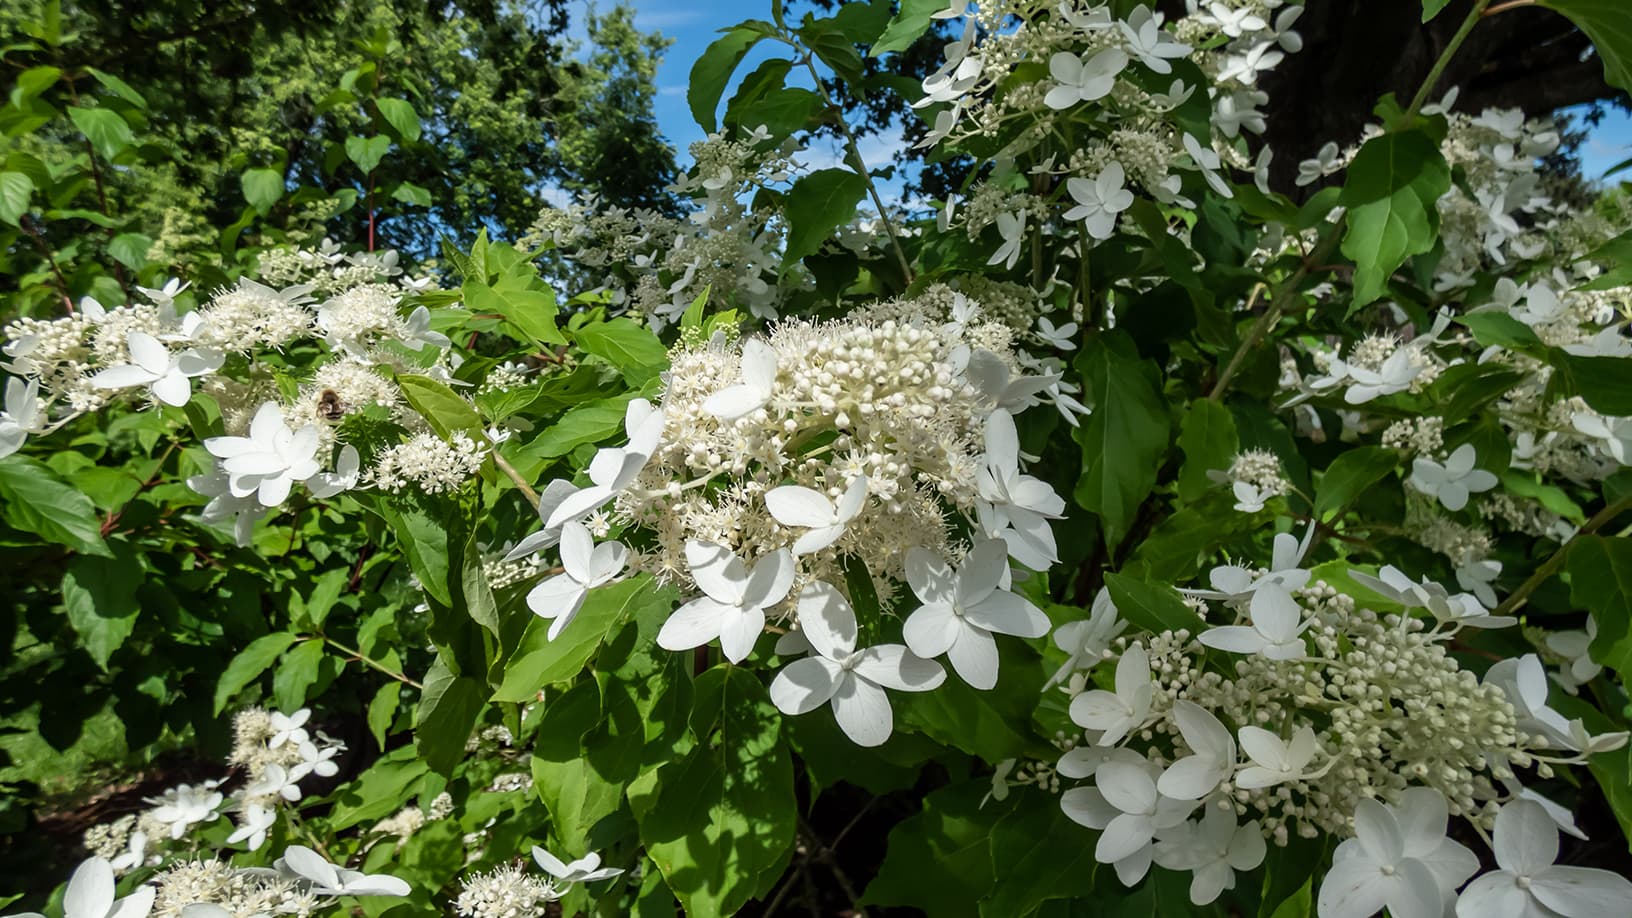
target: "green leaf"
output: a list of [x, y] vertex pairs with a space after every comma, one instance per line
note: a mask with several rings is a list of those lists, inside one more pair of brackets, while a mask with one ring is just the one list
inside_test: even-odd
[[1184, 454], [1184, 462], [1180, 469], [1178, 488], [1181, 499], [1190, 504], [1200, 499], [1215, 486], [1206, 474], [1209, 470], [1227, 469], [1239, 448], [1239, 440], [1232, 415], [1221, 403], [1207, 399], [1199, 399], [1191, 403], [1182, 421], [1179, 445]]
[[1597, 634], [1590, 647], [1592, 660], [1621, 673], [1632, 673], [1632, 539], [1582, 535], [1573, 540], [1566, 561], [1566, 569], [1570, 577], [1570, 596], [1574, 604], [1589, 610], [1597, 626]]
[[939, 0], [901, 0], [900, 9], [888, 23], [883, 33], [872, 46], [869, 53], [874, 58], [887, 53], [904, 51], [929, 29], [933, 21], [932, 14], [946, 8], [947, 4]]
[[794, 183], [784, 202], [784, 211], [789, 227], [784, 259], [790, 265], [817, 251], [835, 229], [852, 218], [867, 188], [865, 178], [853, 172], [841, 169], [825, 169], [807, 174]]
[[63, 579], [61, 588], [69, 622], [79, 636], [82, 646], [105, 672], [110, 658], [132, 633], [140, 607], [135, 593], [144, 580], [142, 564], [127, 547], [121, 545], [115, 557], [81, 556], [72, 561]]
[[283, 655], [273, 679], [273, 694], [278, 707], [283, 710], [292, 711], [304, 705], [311, 687], [317, 682], [324, 655], [324, 644], [322, 640], [313, 638], [296, 645]]
[[391, 145], [391, 138], [381, 135], [371, 137], [351, 136], [345, 140], [345, 151], [348, 159], [359, 167], [365, 175], [373, 171], [388, 152]]
[[1099, 515], [1109, 543], [1115, 544], [1125, 534], [1140, 504], [1151, 491], [1169, 444], [1168, 404], [1162, 394], [1156, 364], [1138, 357], [1124, 333], [1112, 331], [1093, 339], [1074, 362], [1084, 386], [1084, 399], [1094, 410], [1085, 423], [1073, 432], [1082, 450], [1083, 470], [1073, 493], [1078, 504]]
[[705, 672], [695, 683], [697, 705], [691, 722], [700, 742], [684, 759], [659, 769], [655, 794], [635, 808], [641, 840], [689, 915], [726, 915], [736, 913], [760, 888], [761, 874], [780, 870], [782, 858], [793, 845], [797, 816], [791, 756], [780, 734], [782, 715], [772, 706], [757, 674], [725, 664]]
[[739, 27], [730, 30], [710, 44], [691, 69], [687, 98], [693, 116], [706, 133], [718, 130], [717, 110], [721, 97], [735, 70], [750, 48], [765, 36], [759, 31]]
[[629, 394], [574, 407], [520, 450], [523, 454], [545, 459], [551, 459], [567, 454], [580, 445], [604, 440], [622, 431], [628, 403], [633, 396]]
[[1157, 633], [1162, 631], [1188, 629], [1192, 635], [1199, 634], [1207, 626], [1171, 586], [1146, 583], [1124, 574], [1106, 573], [1105, 584], [1120, 616], [1142, 629]]
[[432, 196], [428, 190], [418, 185], [405, 181], [398, 184], [391, 194], [392, 199], [417, 206], [430, 207], [433, 202]]
[[114, 158], [134, 141], [130, 126], [116, 111], [106, 108], [83, 108], [69, 105], [67, 112], [76, 126], [91, 142], [97, 153], [110, 160]]
[[621, 371], [630, 385], [639, 387], [669, 366], [667, 350], [650, 330], [626, 318], [616, 318], [605, 322], [588, 324], [576, 330], [574, 336], [576, 344], [585, 351], [600, 357]]
[[461, 288], [465, 303], [473, 312], [497, 314], [521, 333], [521, 339], [543, 344], [566, 344], [566, 339], [556, 322], [556, 316], [559, 310], [554, 293], [546, 289], [533, 289], [505, 280], [491, 287], [478, 278], [466, 278]]
[[1092, 895], [1095, 888], [1095, 835], [1065, 815], [1056, 796], [1027, 788], [1014, 791], [1012, 807], [994, 826], [991, 833], [992, 865], [996, 883], [982, 904], [982, 915], [1003, 916], [1027, 914], [1046, 900]]
[[20, 225], [21, 216], [27, 212], [31, 195], [34, 187], [32, 180], [24, 173], [12, 171], [0, 172], [0, 220], [14, 226]]
[[1628, 360], [1617, 357], [1577, 356], [1556, 348], [1550, 353], [1552, 365], [1559, 371], [1559, 382], [1568, 394], [1579, 395], [1594, 409], [1606, 415], [1619, 416], [1632, 415], [1632, 372], [1628, 372]]
[[60, 79], [62, 72], [59, 68], [52, 66], [36, 66], [23, 71], [16, 76], [10, 102], [19, 109], [24, 108], [28, 101], [38, 96], [53, 85]]
[[264, 673], [297, 639], [297, 635], [287, 632], [274, 632], [255, 639], [234, 657], [228, 664], [218, 680], [214, 696], [214, 713], [219, 716], [235, 696], [245, 687]]
[[994, 689], [985, 691], [974, 689], [961, 679], [951, 678], [934, 691], [892, 697], [901, 726], [911, 727], [939, 743], [977, 755], [990, 763], [1016, 757], [1046, 757], [1048, 746], [1040, 742], [1026, 726], [1039, 698], [1044, 677], [1038, 653], [1019, 641], [1003, 640], [998, 641], [1000, 680]]
[[1365, 143], [1350, 165], [1339, 201], [1348, 209], [1346, 233], [1340, 250], [1356, 263], [1355, 290], [1351, 311], [1381, 297], [1392, 274], [1410, 257], [1432, 250], [1438, 235], [1437, 201], [1450, 187], [1450, 170], [1434, 141], [1419, 130], [1380, 135]]
[[371, 733], [383, 751], [390, 728], [394, 721], [400, 698], [402, 682], [390, 681], [381, 687], [369, 704], [366, 715], [366, 719]]
[[991, 840], [993, 825], [1001, 812], [994, 806], [983, 809], [981, 805], [990, 789], [990, 783], [982, 780], [941, 787], [923, 798], [921, 811], [896, 824], [888, 836], [883, 863], [862, 896], [864, 904], [908, 906], [944, 918], [970, 918], [977, 914], [976, 902], [992, 889], [994, 878]]
[[134, 270], [139, 270], [147, 264], [147, 254], [154, 244], [152, 238], [139, 233], [122, 233], [109, 240], [108, 253], [118, 262]]
[[1605, 82], [1627, 92], [1632, 92], [1632, 5], [1622, 0], [1538, 0], [1538, 4], [1564, 14], [1591, 39], [1595, 50], [1603, 62]]
[[1489, 311], [1473, 313], [1457, 316], [1455, 320], [1470, 330], [1479, 344], [1486, 347], [1495, 346], [1518, 348], [1538, 347], [1543, 344], [1531, 328], [1504, 312]]
[[147, 105], [145, 98], [126, 82], [119, 78], [95, 68], [87, 67], [86, 71], [102, 86], [139, 109], [146, 109]]
[[485, 440], [484, 427], [480, 416], [469, 402], [440, 381], [420, 375], [401, 375], [396, 377], [405, 397], [417, 412], [423, 416], [437, 434], [445, 439], [460, 432], [474, 434], [479, 443]]
[[1423, 0], [1423, 9], [1421, 21], [1427, 23], [1437, 16], [1450, 2], [1450, 0]]
[[1362, 446], [1344, 452], [1328, 467], [1317, 486], [1314, 512], [1316, 517], [1325, 520], [1336, 511], [1342, 511], [1368, 488], [1382, 479], [1398, 466], [1400, 459], [1399, 451], [1379, 446]]
[[439, 656], [425, 677], [422, 697], [416, 713], [414, 742], [420, 756], [433, 771], [447, 777], [464, 756], [466, 743], [483, 706], [485, 686], [474, 678], [456, 675]]
[[553, 834], [568, 851], [587, 850], [591, 847], [588, 840], [589, 830], [602, 819], [616, 812], [622, 805], [624, 793], [621, 785], [609, 781], [598, 775], [586, 758], [574, 758], [564, 761], [555, 761], [535, 756], [531, 762], [534, 789], [550, 815]]
[[404, 100], [393, 98], [378, 98], [376, 103], [383, 118], [395, 131], [399, 137], [406, 141], [411, 142], [419, 140], [421, 136], [421, 126], [420, 121], [412, 105]]
[[493, 697], [494, 701], [517, 702], [533, 699], [540, 688], [571, 679], [581, 671], [623, 620], [649, 605], [673, 606], [675, 592], [657, 586], [650, 577], [642, 575], [590, 591], [579, 613], [553, 642], [546, 637], [550, 622], [534, 618], [505, 668], [503, 681]]
[[284, 175], [281, 170], [265, 168], [247, 170], [239, 179], [246, 200], [260, 215], [265, 216], [275, 202], [281, 198], [285, 191]]
[[0, 461], [0, 496], [5, 506], [5, 521], [11, 526], [40, 536], [49, 542], [61, 544], [83, 553], [112, 557], [111, 553], [100, 533], [101, 523], [89, 498], [70, 485], [47, 466], [35, 459], [15, 454]]

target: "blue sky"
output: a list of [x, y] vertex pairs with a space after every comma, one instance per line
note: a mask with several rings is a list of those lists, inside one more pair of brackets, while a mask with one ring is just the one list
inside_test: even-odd
[[[658, 71], [656, 113], [661, 130], [679, 152], [681, 164], [689, 164], [688, 144], [703, 138], [703, 131], [694, 121], [685, 96], [691, 66], [721, 29], [746, 18], [768, 18], [770, 0], [742, 0], [738, 2], [701, 2], [694, 0], [630, 0], [637, 11], [636, 22], [641, 29], [658, 31], [674, 41]], [[1610, 111], [1582, 149], [1583, 171], [1589, 180], [1599, 179], [1607, 169], [1632, 157], [1632, 116], [1620, 111]], [[871, 165], [886, 163], [899, 142], [897, 137], [867, 137], [861, 145], [864, 159]], [[746, 73], [773, 51], [759, 48], [745, 60], [738, 73]], [[1618, 175], [1619, 180], [1632, 180], [1632, 170]], [[897, 191], [900, 182], [887, 183], [890, 191]], [[589, 4], [579, 1], [577, 11], [587, 9]], [[838, 151], [826, 151], [836, 158]], [[581, 36], [580, 25], [573, 30]]]

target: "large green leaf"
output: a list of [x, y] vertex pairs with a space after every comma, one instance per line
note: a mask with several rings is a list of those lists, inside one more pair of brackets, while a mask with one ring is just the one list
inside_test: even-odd
[[866, 904], [908, 906], [944, 918], [971, 918], [977, 914], [976, 902], [992, 888], [994, 880], [991, 846], [992, 827], [1001, 812], [996, 806], [981, 807], [991, 785], [986, 781], [975, 781], [939, 788], [923, 798], [921, 811], [898, 823], [889, 834], [882, 865], [862, 896]]
[[728, 31], [720, 38], [712, 42], [692, 67], [688, 91], [688, 102], [695, 120], [706, 132], [713, 132], [718, 128], [717, 111], [720, 99], [735, 70], [750, 48], [765, 36], [761, 31], [738, 27]]
[[1057, 796], [1025, 787], [1013, 793], [1010, 809], [991, 830], [992, 865], [996, 883], [981, 904], [982, 916], [1004, 916], [1028, 914], [1045, 900], [1092, 895], [1095, 887], [1096, 862], [1093, 855], [1097, 836], [1065, 815]]
[[904, 51], [929, 29], [933, 21], [932, 14], [945, 9], [948, 5], [940, 0], [902, 0], [899, 11], [888, 23], [883, 33], [870, 49], [870, 55], [875, 57], [892, 52]]
[[378, 98], [376, 103], [383, 118], [403, 140], [411, 142], [419, 139], [421, 135], [420, 121], [412, 105], [405, 100], [393, 98]]
[[238, 692], [265, 672], [279, 656], [295, 642], [297, 636], [288, 632], [274, 632], [255, 639], [231, 660], [218, 679], [214, 699], [214, 712], [219, 715]]
[[79, 636], [82, 645], [101, 668], [106, 670], [110, 657], [132, 633], [140, 607], [135, 593], [143, 580], [142, 564], [127, 547], [121, 545], [115, 557], [81, 556], [74, 559], [62, 581], [62, 594], [69, 621]]
[[24, 173], [13, 171], [0, 172], [0, 220], [14, 226], [19, 225], [22, 215], [27, 212], [31, 195], [34, 187], [32, 180]]
[[1360, 496], [1370, 486], [1381, 480], [1400, 463], [1399, 451], [1380, 446], [1362, 446], [1344, 452], [1327, 468], [1317, 488], [1314, 511], [1317, 518], [1326, 518], [1327, 514], [1342, 510]]
[[534, 698], [541, 687], [570, 679], [580, 672], [622, 621], [649, 605], [670, 606], [674, 601], [674, 591], [658, 587], [649, 577], [643, 575], [591, 591], [575, 619], [551, 642], [547, 637], [550, 622], [540, 619], [530, 622], [520, 644], [505, 668], [504, 678], [494, 696], [495, 701], [525, 701]]
[[626, 318], [616, 318], [606, 322], [588, 324], [576, 330], [574, 337], [577, 345], [585, 351], [600, 357], [619, 369], [630, 384], [636, 386], [641, 385], [668, 367], [667, 349], [650, 330]]
[[815, 253], [836, 228], [852, 218], [867, 189], [866, 179], [857, 173], [841, 169], [824, 169], [803, 176], [790, 188], [784, 203], [784, 211], [789, 226], [788, 237], [784, 255], [785, 263], [790, 265], [804, 257]]
[[520, 333], [521, 339], [543, 344], [566, 344], [566, 339], [555, 320], [559, 309], [554, 293], [546, 289], [537, 289], [507, 277], [490, 286], [479, 279], [467, 278], [461, 288], [465, 303], [474, 312], [495, 314], [503, 318]]
[[1194, 635], [1205, 629], [1205, 623], [1183, 600], [1171, 586], [1146, 583], [1122, 574], [1108, 573], [1105, 577], [1105, 584], [1120, 616], [1141, 628], [1153, 632], [1187, 629]]
[[473, 406], [446, 384], [426, 376], [406, 374], [398, 376], [397, 380], [406, 398], [416, 411], [423, 416], [437, 434], [445, 439], [456, 433], [474, 434], [479, 442], [484, 439], [482, 419]]
[[486, 688], [480, 681], [466, 676], [457, 676], [439, 656], [424, 679], [424, 687], [415, 722], [415, 744], [420, 756], [432, 771], [448, 776], [465, 754], [465, 746], [483, 705]]
[[706, 672], [695, 681], [696, 705], [691, 722], [700, 743], [684, 758], [656, 771], [656, 791], [634, 806], [643, 844], [690, 916], [735, 914], [759, 889], [763, 874], [778, 871], [793, 842], [797, 818], [791, 756], [780, 734], [782, 715], [773, 707], [757, 674], [726, 664]]
[[133, 134], [130, 126], [118, 112], [108, 108], [84, 108], [69, 105], [67, 111], [72, 121], [91, 142], [97, 153], [110, 160], [115, 157], [133, 142]]
[[1539, 5], [1553, 9], [1567, 16], [1592, 40], [1595, 50], [1603, 62], [1605, 82], [1632, 93], [1632, 4], [1622, 0], [1538, 0]]
[[35, 459], [15, 454], [0, 461], [0, 498], [3, 502], [4, 521], [12, 527], [39, 535], [47, 541], [64, 545], [82, 553], [112, 556], [101, 535], [101, 522], [90, 499], [65, 481], [47, 466]]
[[1239, 447], [1239, 440], [1233, 417], [1221, 403], [1207, 399], [1199, 399], [1190, 405], [1182, 421], [1179, 446], [1185, 455], [1178, 482], [1179, 495], [1186, 503], [1192, 503], [1202, 498], [1214, 485], [1207, 471], [1227, 469]]
[[390, 148], [391, 140], [387, 136], [378, 135], [373, 137], [349, 136], [344, 144], [347, 157], [365, 174], [371, 173], [378, 165]]
[[1572, 602], [1589, 610], [1597, 626], [1597, 635], [1590, 648], [1591, 659], [1622, 674], [1632, 673], [1632, 539], [1589, 535], [1578, 537], [1570, 547], [1565, 565], [1570, 577], [1570, 593]]
[[1074, 492], [1077, 504], [1099, 515], [1109, 543], [1115, 544], [1127, 531], [1139, 506], [1155, 485], [1158, 469], [1168, 448], [1170, 430], [1167, 404], [1162, 394], [1156, 364], [1139, 358], [1124, 335], [1111, 331], [1091, 341], [1074, 363], [1084, 386], [1085, 398], [1094, 410], [1085, 423], [1074, 432], [1082, 451], [1082, 473]]
[[1419, 130], [1384, 134], [1365, 143], [1349, 167], [1339, 202], [1347, 208], [1347, 230], [1340, 249], [1356, 263], [1353, 309], [1371, 302], [1382, 296], [1390, 276], [1410, 257], [1431, 251], [1438, 237], [1437, 199], [1451, 187], [1450, 170], [1434, 141]]
[[1618, 416], [1632, 415], [1632, 375], [1627, 359], [1618, 357], [1576, 356], [1555, 348], [1551, 353], [1553, 367], [1559, 371], [1557, 381], [1568, 394], [1578, 395], [1596, 410], [1607, 415]]
[[266, 168], [248, 169], [240, 178], [241, 187], [247, 202], [261, 215], [266, 215], [274, 203], [281, 198], [285, 191], [284, 176], [281, 170]]

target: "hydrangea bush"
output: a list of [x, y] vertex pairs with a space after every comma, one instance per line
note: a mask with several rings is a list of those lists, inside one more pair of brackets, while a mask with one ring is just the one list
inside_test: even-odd
[[[133, 758], [187, 749], [197, 768], [83, 832], [84, 859], [43, 909], [76, 918], [111, 916], [674, 914], [911, 907], [932, 915], [1619, 916], [1631, 909], [1632, 762], [1627, 747], [1632, 575], [1632, 215], [1614, 193], [1586, 211], [1550, 199], [1537, 162], [1559, 143], [1553, 124], [1509, 111], [1464, 112], [1432, 76], [1412, 100], [1381, 99], [1376, 124], [1299, 164], [1294, 188], [1272, 187], [1259, 76], [1301, 48], [1297, 4], [1266, 0], [1191, 3], [1177, 20], [1132, 3], [902, 2], [731, 26], [694, 67], [688, 100], [708, 135], [675, 190], [694, 202], [685, 218], [578, 203], [546, 211], [514, 241], [445, 242], [435, 263], [323, 244], [265, 246], [227, 284], [206, 289], [152, 268], [124, 303], [80, 302], [6, 324], [0, 472], [10, 563], [26, 566], [11, 622], [17, 695], [38, 694], [36, 742], [73, 750], [106, 703]], [[841, 106], [896, 85], [863, 78], [862, 53], [887, 58], [945, 19], [957, 37], [923, 85], [896, 86], [928, 124], [927, 156], [970, 163], [963, 189], [922, 213], [886, 206]], [[1614, 4], [1549, 0], [1595, 39], [1610, 82], [1627, 89], [1630, 15]], [[847, 151], [841, 166], [811, 168], [805, 144], [825, 131]], [[878, 828], [861, 874], [844, 850], [858, 824]], [[1479, 0], [1440, 62], [1498, 8]], [[739, 62], [761, 45], [776, 53], [738, 81]]]

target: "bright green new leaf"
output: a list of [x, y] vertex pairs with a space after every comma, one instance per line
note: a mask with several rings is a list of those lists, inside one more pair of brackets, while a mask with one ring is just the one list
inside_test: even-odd
[[348, 159], [358, 166], [364, 174], [371, 173], [388, 152], [391, 144], [390, 138], [380, 135], [371, 137], [351, 136], [345, 140], [345, 151]]
[[765, 36], [759, 31], [738, 27], [728, 31], [720, 38], [711, 43], [694, 65], [691, 72], [687, 99], [694, 118], [707, 133], [717, 130], [717, 109], [722, 95], [732, 75], [750, 48]]
[[1216, 485], [1207, 475], [1208, 471], [1226, 469], [1239, 448], [1239, 441], [1232, 415], [1221, 403], [1208, 399], [1198, 399], [1189, 406], [1181, 423], [1179, 446], [1185, 455], [1178, 482], [1179, 495], [1187, 504], [1197, 501]]
[[485, 439], [484, 428], [481, 418], [472, 405], [447, 385], [429, 377], [417, 375], [399, 375], [397, 380], [406, 399], [427, 421], [438, 435], [445, 439], [456, 433], [474, 434], [478, 439]]
[[120, 233], [108, 242], [108, 254], [117, 261], [133, 270], [139, 270], [147, 264], [147, 254], [155, 242], [143, 233]]
[[1564, 14], [1592, 40], [1594, 49], [1603, 62], [1605, 82], [1622, 90], [1632, 92], [1632, 5], [1623, 0], [1538, 0], [1538, 4]]
[[1349, 167], [1339, 202], [1347, 208], [1347, 231], [1340, 250], [1356, 263], [1354, 300], [1350, 310], [1371, 303], [1383, 294], [1390, 276], [1410, 257], [1431, 251], [1438, 235], [1437, 199], [1450, 189], [1450, 170], [1436, 144], [1419, 130], [1377, 136], [1364, 144]]
[[383, 118], [395, 131], [399, 137], [408, 142], [417, 141], [421, 136], [421, 126], [420, 121], [412, 105], [405, 100], [393, 98], [379, 98], [376, 103]]
[[1075, 362], [1084, 383], [1084, 400], [1094, 408], [1092, 415], [1073, 433], [1082, 450], [1082, 472], [1073, 494], [1079, 505], [1099, 515], [1108, 540], [1114, 544], [1126, 533], [1142, 501], [1151, 492], [1169, 442], [1168, 408], [1159, 384], [1156, 365], [1138, 357], [1125, 335], [1112, 331], [1091, 341]]
[[242, 650], [230, 661], [218, 680], [214, 696], [213, 708], [216, 715], [220, 715], [236, 695], [251, 682], [261, 676], [297, 639], [297, 635], [287, 632], [274, 632], [255, 639]]
[[240, 178], [241, 186], [246, 200], [262, 216], [266, 215], [274, 203], [281, 198], [285, 191], [284, 177], [281, 170], [266, 168], [246, 170]]
[[887, 53], [905, 50], [930, 28], [932, 21], [932, 14], [946, 8], [947, 4], [941, 0], [902, 0], [899, 11], [888, 23], [883, 33], [870, 49], [870, 56], [877, 57]]
[[808, 255], [814, 254], [835, 229], [852, 218], [867, 189], [865, 178], [851, 171], [840, 169], [824, 169], [803, 176], [792, 186], [785, 201], [785, 212], [789, 228], [784, 256], [786, 264], [791, 264]]
[[467, 276], [461, 290], [465, 303], [473, 312], [498, 314], [520, 333], [520, 339], [540, 344], [566, 344], [566, 339], [555, 320], [559, 309], [554, 293], [546, 289], [532, 289], [505, 277], [491, 287], [480, 279]]
[[27, 212], [31, 195], [34, 187], [32, 180], [24, 173], [12, 171], [0, 172], [0, 221], [15, 226], [20, 225], [21, 216]]
[[1155, 633], [1170, 630], [1188, 629], [1194, 635], [1205, 629], [1205, 623], [1183, 600], [1175, 589], [1169, 586], [1142, 582], [1130, 576], [1108, 572], [1105, 576], [1105, 584], [1120, 616], [1137, 626]]
[[128, 123], [116, 111], [106, 108], [84, 108], [69, 105], [67, 112], [76, 126], [91, 142], [97, 153], [110, 160], [114, 158], [133, 142], [133, 133]]
[[38, 460], [15, 454], [0, 461], [0, 497], [6, 509], [6, 520], [11, 526], [40, 536], [47, 540], [87, 554], [112, 556], [101, 535], [101, 522], [90, 499]]
[[600, 357], [623, 372], [626, 380], [633, 386], [641, 385], [668, 367], [667, 349], [649, 329], [621, 316], [602, 323], [592, 323], [579, 328], [574, 334], [576, 344], [585, 351]]

